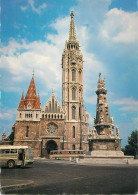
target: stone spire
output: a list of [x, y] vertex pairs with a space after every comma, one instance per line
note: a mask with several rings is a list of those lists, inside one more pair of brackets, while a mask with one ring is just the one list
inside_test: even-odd
[[74, 19], [74, 15], [73, 10], [70, 15], [71, 17], [70, 28], [69, 37], [69, 41], [76, 41], [76, 35], [75, 28]]
[[108, 103], [106, 95], [107, 94], [107, 90], [105, 88], [105, 81], [102, 77], [101, 79], [101, 73], [99, 73], [99, 77], [97, 91], [96, 90], [97, 98], [97, 109], [95, 123], [95, 127], [99, 135], [100, 134], [110, 134], [110, 129], [113, 125], [113, 123], [111, 119], [109, 114], [109, 110]]

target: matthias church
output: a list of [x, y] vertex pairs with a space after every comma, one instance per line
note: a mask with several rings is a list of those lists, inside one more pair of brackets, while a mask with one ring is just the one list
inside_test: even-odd
[[74, 16], [73, 12], [71, 12], [71, 17], [70, 26], [69, 37], [68, 41], [66, 41], [64, 50], [62, 56], [62, 104], [61, 106], [53, 91], [51, 95], [42, 108], [41, 107], [40, 98], [36, 91], [34, 75], [32, 77], [26, 96], [22, 94], [20, 102], [17, 110], [17, 114], [16, 121], [12, 129], [11, 135], [6, 138], [5, 132], [3, 132], [2, 141], [4, 143], [8, 143], [15, 145], [26, 145], [31, 146], [33, 150], [34, 156], [41, 156], [48, 157], [51, 150], [83, 150], [86, 152], [96, 150], [104, 150], [121, 151], [121, 142], [118, 136], [119, 132], [118, 128], [115, 136], [114, 129], [113, 118], [110, 118], [108, 104], [106, 96], [105, 84], [104, 79], [100, 79], [101, 75], [99, 75], [98, 88], [96, 92], [97, 96], [97, 105], [96, 118], [94, 122], [94, 127], [90, 132], [89, 127], [88, 116], [87, 112], [85, 108], [83, 96], [83, 56], [80, 50], [79, 42], [77, 40], [75, 31]]

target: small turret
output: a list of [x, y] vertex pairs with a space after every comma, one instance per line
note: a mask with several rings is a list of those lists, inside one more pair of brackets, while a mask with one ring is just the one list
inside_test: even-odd
[[18, 109], [24, 109], [24, 94], [22, 92], [22, 95]]
[[2, 142], [6, 137], [6, 136], [5, 127], [2, 135]]

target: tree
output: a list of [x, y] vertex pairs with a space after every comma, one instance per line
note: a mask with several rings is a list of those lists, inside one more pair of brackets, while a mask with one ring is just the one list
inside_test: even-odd
[[125, 146], [124, 153], [126, 155], [130, 155], [134, 156], [138, 155], [138, 130], [134, 130], [136, 131], [132, 131], [131, 135], [128, 137], [128, 145]]

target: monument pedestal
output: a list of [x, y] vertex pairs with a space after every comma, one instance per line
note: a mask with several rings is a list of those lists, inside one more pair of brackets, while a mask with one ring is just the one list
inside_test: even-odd
[[107, 150], [109, 151], [103, 150], [95, 150], [93, 151], [87, 155], [84, 156], [84, 159], [79, 159], [78, 163], [81, 164], [91, 164], [95, 165], [99, 164], [104, 165], [117, 165], [126, 164], [130, 164], [131, 161], [135, 159], [134, 158], [133, 156], [125, 156], [123, 152], [121, 151], [111, 151]]
[[105, 150], [95, 150], [91, 152], [91, 157], [108, 157], [106, 158], [111, 157], [124, 157], [124, 153], [121, 151], [111, 151], [107, 150], [109, 151]]

